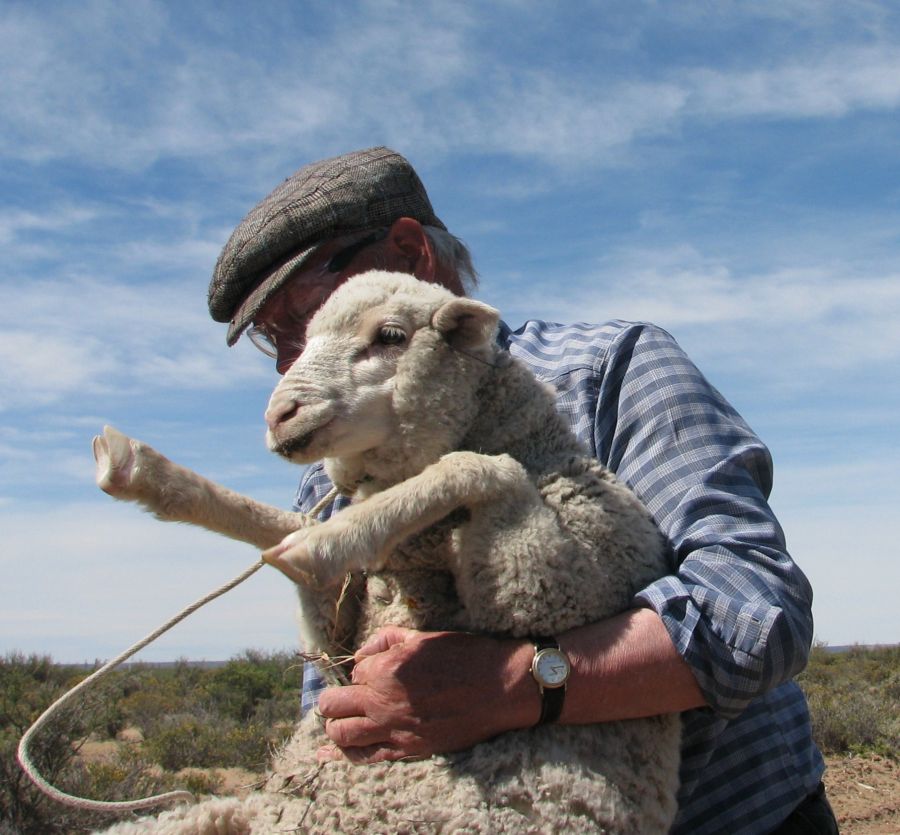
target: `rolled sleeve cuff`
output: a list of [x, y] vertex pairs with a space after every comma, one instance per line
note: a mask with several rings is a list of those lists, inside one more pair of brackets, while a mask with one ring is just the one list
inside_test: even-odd
[[769, 640], [785, 617], [782, 609], [764, 600], [739, 600], [703, 587], [688, 587], [677, 575], [662, 578], [636, 595], [634, 605], [652, 609], [660, 616], [676, 648], [691, 667], [707, 702], [715, 712], [727, 718], [738, 716], [751, 701], [775, 684], [775, 671], [785, 665], [773, 662], [772, 651], [780, 642]]

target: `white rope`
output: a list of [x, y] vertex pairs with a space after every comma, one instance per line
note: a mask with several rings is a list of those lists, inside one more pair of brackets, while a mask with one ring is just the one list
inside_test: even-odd
[[[101, 801], [77, 797], [57, 789], [42, 777], [33, 762], [28, 749], [33, 738], [63, 706], [72, 701], [77, 695], [203, 606], [239, 585], [267, 564], [261, 558], [235, 578], [191, 604], [152, 632], [90, 675], [50, 705], [29, 728], [20, 740], [17, 751], [17, 759], [24, 772], [41, 791], [58, 802], [84, 810], [110, 812], [138, 811], [162, 804], [180, 801], [192, 802], [196, 799], [193, 794], [185, 790], [177, 790], [130, 801]], [[307, 514], [313, 518], [338, 495], [338, 488], [334, 488]]]

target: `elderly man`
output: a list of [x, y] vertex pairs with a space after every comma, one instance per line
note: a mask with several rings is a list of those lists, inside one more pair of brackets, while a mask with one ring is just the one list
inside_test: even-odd
[[[812, 740], [806, 702], [792, 678], [805, 664], [812, 634], [811, 586], [786, 551], [782, 532], [767, 503], [773, 475], [767, 449], [664, 331], [647, 325], [621, 322], [566, 327], [531, 320], [517, 331], [502, 327], [501, 344], [558, 390], [558, 407], [595, 456], [617, 473], [648, 506], [671, 547], [672, 573], [635, 595], [632, 609], [612, 619], [553, 637], [571, 667], [563, 687], [543, 687], [532, 642], [454, 633], [425, 633], [398, 628], [385, 630], [358, 653], [352, 686], [324, 689], [310, 668], [304, 686], [304, 708], [317, 701], [333, 745], [321, 754], [363, 763], [461, 750], [506, 730], [527, 727], [549, 717], [561, 723], [593, 723], [673, 712], [685, 712], [677, 833], [837, 832], [821, 783], [822, 759]], [[227, 341], [232, 346], [243, 332], [285, 372], [302, 350], [307, 322], [331, 292], [351, 276], [373, 268], [405, 272], [463, 295], [475, 283], [470, 255], [436, 216], [421, 181], [404, 157], [386, 148], [372, 148], [303, 167], [265, 199], [239, 224], [218, 260], [208, 295], [212, 318], [229, 323]], [[305, 473], [295, 506], [308, 511], [330, 488], [320, 464]], [[343, 507], [340, 499], [324, 515]]]

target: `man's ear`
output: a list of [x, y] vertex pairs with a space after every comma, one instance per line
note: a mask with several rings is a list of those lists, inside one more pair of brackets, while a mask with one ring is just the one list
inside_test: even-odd
[[389, 268], [410, 274], [424, 281], [435, 282], [435, 258], [426, 234], [421, 224], [413, 218], [403, 217], [394, 221], [389, 231], [385, 248]]
[[485, 304], [468, 298], [457, 298], [445, 303], [433, 314], [431, 324], [453, 347], [468, 350], [486, 345], [493, 340], [499, 320], [499, 311]]

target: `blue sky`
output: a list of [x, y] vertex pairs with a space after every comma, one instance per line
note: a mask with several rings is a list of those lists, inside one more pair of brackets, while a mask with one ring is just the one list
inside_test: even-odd
[[[470, 245], [482, 278], [478, 296], [501, 309], [510, 325], [532, 317], [561, 321], [650, 320], [668, 329], [770, 446], [777, 465], [772, 503], [786, 530], [789, 548], [815, 584], [816, 637], [831, 644], [900, 642], [896, 524], [900, 462], [900, 13], [894, 3], [814, 0], [751, 2], [259, 2], [7, 2], [0, 5], [0, 488], [1, 650], [41, 651], [67, 661], [109, 657], [256, 559], [253, 549], [154, 519], [107, 497], [94, 486], [90, 439], [108, 422], [231, 488], [287, 506], [300, 471], [264, 450], [262, 412], [276, 376], [267, 359], [244, 343], [226, 349], [224, 327], [209, 320], [204, 300], [211, 269], [232, 228], [259, 199], [305, 162], [378, 143], [397, 148], [415, 163], [444, 222]], [[225, 658], [247, 647], [294, 647], [294, 597], [288, 582], [267, 568], [143, 652], [146, 659]]]

